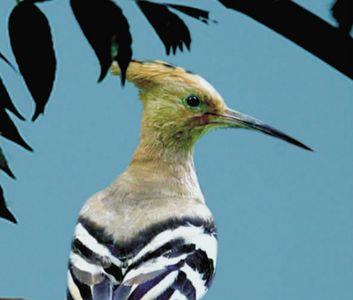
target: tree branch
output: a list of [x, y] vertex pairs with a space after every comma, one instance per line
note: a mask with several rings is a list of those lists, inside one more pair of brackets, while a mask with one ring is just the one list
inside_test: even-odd
[[353, 61], [352, 57], [353, 49], [353, 39], [348, 35], [346, 35], [320, 18], [290, 0], [219, 0], [222, 4], [228, 8], [233, 9], [245, 14], [287, 38], [310, 52], [336, 69], [353, 80]]

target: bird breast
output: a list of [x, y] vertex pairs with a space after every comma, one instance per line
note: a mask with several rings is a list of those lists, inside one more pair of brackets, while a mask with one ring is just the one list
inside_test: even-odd
[[206, 205], [201, 191], [197, 182], [184, 178], [170, 178], [159, 181], [150, 177], [146, 177], [137, 181], [128, 176], [124, 173], [116, 182], [106, 189], [98, 193], [89, 199], [81, 211], [80, 216], [93, 221], [99, 226], [105, 229], [106, 233], [112, 236], [116, 241], [125, 242], [132, 238], [142, 230], [153, 224], [161, 222], [171, 218], [184, 218], [182, 217], [198, 218], [206, 220], [213, 220], [211, 212]]
[[80, 216], [93, 221], [100, 227], [104, 228], [106, 234], [112, 236], [114, 241], [124, 243], [135, 237], [138, 233], [153, 224], [159, 223], [169, 219], [196, 218], [212, 221], [213, 219], [210, 211], [203, 201], [197, 198], [176, 198], [171, 197], [167, 198], [162, 197], [158, 198], [154, 198], [146, 197], [142, 199], [130, 194], [125, 196], [125, 201], [117, 201], [117, 195], [103, 195], [99, 193], [89, 200], [82, 210]]

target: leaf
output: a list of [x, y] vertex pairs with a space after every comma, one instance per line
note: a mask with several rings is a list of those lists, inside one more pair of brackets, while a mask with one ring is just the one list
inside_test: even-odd
[[192, 7], [182, 5], [170, 4], [164, 4], [167, 5], [169, 7], [179, 11], [187, 15], [207, 24], [208, 24], [209, 18], [209, 13], [208, 11]]
[[9, 60], [0, 52], [0, 59], [1, 59], [7, 63], [14, 71], [15, 69], [14, 67]]
[[345, 33], [349, 35], [352, 29], [353, 21], [353, 1], [351, 0], [336, 0], [331, 9], [332, 15], [336, 20], [338, 24], [340, 29]]
[[17, 224], [17, 221], [13, 214], [11, 213], [7, 207], [5, 199], [3, 190], [1, 186], [0, 187], [0, 217], [1, 217], [7, 220], [16, 224]]
[[305, 9], [294, 1], [287, 1], [283, 0], [279, 1], [271, 0], [252, 1], [244, 0], [219, 0], [219, 2], [228, 8], [244, 14], [286, 38], [317, 57], [348, 77], [353, 79], [353, 61], [352, 57], [353, 49], [353, 41], [352, 37], [339, 31], [333, 26], [313, 13]]
[[10, 111], [21, 120], [25, 120], [25, 119], [18, 111], [12, 102], [11, 98], [1, 78], [0, 79], [0, 107], [2, 107], [7, 109]]
[[116, 4], [109, 0], [70, 0], [71, 6], [76, 19], [79, 24], [81, 29], [94, 51], [100, 63], [101, 69], [100, 75], [98, 81], [102, 81], [109, 70], [114, 59], [118, 61], [119, 66], [122, 71], [122, 75], [121, 79], [123, 84], [125, 81], [125, 73], [132, 56], [132, 48], [131, 50], [132, 38], [128, 22], [121, 9]]
[[22, 0], [23, 2], [32, 3], [38, 3], [51, 1], [53, 0]]
[[169, 56], [171, 48], [175, 54], [178, 47], [183, 52], [183, 45], [185, 45], [189, 51], [190, 49], [191, 39], [190, 32], [188, 28], [182, 19], [175, 14], [169, 10], [167, 6], [163, 4], [159, 4], [141, 0], [136, 2], [139, 7], [149, 22], [153, 27], [159, 37], [163, 43], [166, 49], [166, 52]]
[[11, 46], [21, 73], [30, 92], [35, 102], [36, 106], [32, 121], [34, 121], [38, 118], [39, 114], [43, 113], [53, 87], [56, 70], [56, 60], [54, 51], [50, 27], [46, 17], [32, 2], [20, 2], [12, 11], [9, 18], [9, 30]]
[[31, 147], [27, 144], [21, 136], [15, 125], [7, 113], [5, 109], [0, 107], [0, 135], [20, 145], [26, 149], [30, 151], [33, 151]]
[[10, 168], [3, 152], [0, 146], [0, 169], [4, 171], [7, 175], [14, 179], [15, 179], [15, 177]]

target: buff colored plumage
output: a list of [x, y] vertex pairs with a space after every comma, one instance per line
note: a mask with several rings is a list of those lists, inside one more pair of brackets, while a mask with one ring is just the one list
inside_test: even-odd
[[[216, 231], [212, 215], [206, 204], [198, 182], [193, 161], [193, 147], [196, 141], [209, 130], [222, 127], [254, 129], [279, 138], [306, 149], [311, 150], [301, 143], [271, 127], [255, 119], [228, 108], [220, 94], [205, 80], [199, 76], [161, 61], [131, 61], [125, 77], [139, 89], [143, 109], [140, 142], [127, 169], [110, 186], [93, 196], [82, 208], [76, 228], [69, 261], [67, 299], [83, 300], [144, 299], [200, 299], [207, 291], [212, 281], [216, 264], [217, 246]], [[112, 67], [112, 73], [117, 75], [121, 74], [118, 66], [115, 62]]]

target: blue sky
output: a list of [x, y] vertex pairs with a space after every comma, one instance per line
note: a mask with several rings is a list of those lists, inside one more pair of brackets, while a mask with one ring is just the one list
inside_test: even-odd
[[[216, 279], [205, 299], [294, 300], [331, 299], [349, 300], [353, 298], [353, 184], [353, 118], [353, 87], [351, 81], [318, 59], [282, 37], [242, 15], [224, 8], [215, 1], [202, 1], [203, 7], [210, 9], [218, 23], [207, 26], [191, 19], [185, 18], [192, 30], [192, 51], [166, 58], [161, 43], [142, 15], [130, 1], [119, 1], [130, 20], [134, 39], [134, 57], [140, 59], [164, 59], [198, 73], [211, 82], [224, 97], [230, 107], [259, 118], [297, 138], [316, 150], [312, 154], [278, 140], [253, 132], [238, 130], [218, 130], [204, 137], [196, 146], [195, 160], [200, 182], [207, 202], [214, 214], [219, 231], [219, 256]], [[6, 191], [9, 204], [20, 222], [17, 226], [1, 220], [0, 296], [19, 296], [36, 300], [63, 299], [65, 292], [67, 260], [74, 226], [79, 209], [90, 195], [105, 187], [124, 170], [138, 141], [141, 109], [136, 90], [130, 83], [121, 89], [119, 78], [110, 76], [101, 84], [96, 83], [99, 73], [97, 60], [74, 19], [67, 1], [55, 1], [40, 6], [47, 15], [52, 26], [58, 61], [58, 72], [53, 94], [44, 116], [35, 123], [17, 123], [23, 135], [35, 150], [33, 155], [6, 141], [1, 141], [18, 180], [14, 182], [2, 175], [0, 180]], [[1, 63], [0, 72], [19, 108], [29, 117], [34, 109], [29, 94], [19, 76]], [[7, 17], [15, 1], [2, 1], [0, 47], [12, 60], [6, 31]], [[302, 1], [297, 2], [325, 18], [329, 18], [328, 10], [331, 1]]]

